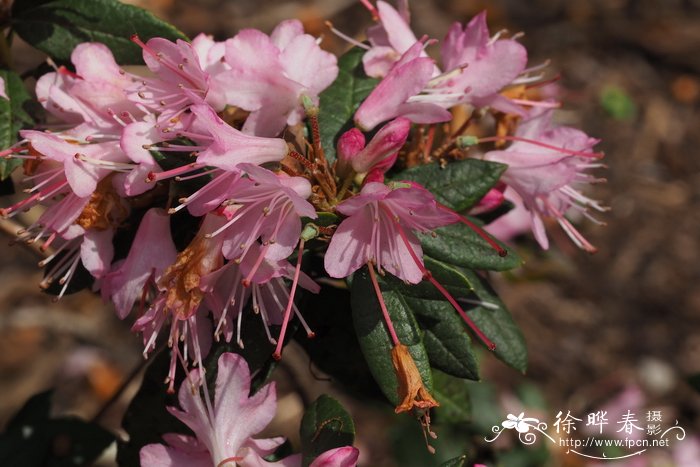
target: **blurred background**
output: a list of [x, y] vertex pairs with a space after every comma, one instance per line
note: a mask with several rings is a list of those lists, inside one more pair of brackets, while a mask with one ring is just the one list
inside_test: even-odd
[[[411, 0], [413, 30], [441, 40], [452, 21], [464, 22], [486, 8], [492, 33], [506, 27], [512, 34], [523, 30], [531, 65], [551, 60], [549, 75], [562, 74], [560, 121], [602, 139], [599, 148], [606, 153], [608, 183], [595, 186], [589, 193], [611, 205], [606, 228], [584, 223], [580, 229], [600, 251], [592, 257], [578, 250], [554, 227], [552, 251], [542, 253], [531, 238], [516, 239], [519, 251], [528, 260], [521, 270], [491, 278], [526, 336], [529, 352], [529, 371], [524, 376], [483, 354], [483, 383], [473, 384], [470, 393], [473, 423], [461, 430], [438, 431], [437, 455], [427, 455], [417, 424], [410, 416], [394, 418], [392, 408], [350, 398], [312, 366], [301, 348], [292, 344], [275, 376], [280, 385], [279, 415], [270, 432], [286, 434], [296, 444], [303, 405], [323, 392], [332, 392], [350, 408], [356, 421], [362, 466], [438, 465], [440, 461], [466, 452], [470, 460], [503, 465], [594, 465], [550, 445], [525, 448], [513, 438], [488, 445], [482, 435], [508, 415], [523, 412], [551, 423], [559, 410], [579, 415], [598, 410], [637, 411], [639, 418], [649, 410], [662, 410], [666, 427], [676, 420], [689, 434], [670, 448], [653, 450], [625, 466], [700, 466], [700, 399], [686, 379], [700, 372], [700, 75], [700, 0]], [[0, 428], [35, 392], [56, 386], [54, 411], [98, 419], [108, 429], [119, 430], [121, 415], [138, 386], [137, 377], [114, 403], [106, 405], [128, 376], [142, 366], [141, 343], [99, 298], [85, 291], [55, 302], [39, 291], [38, 256], [23, 245], [7, 246], [17, 227], [2, 220], [0, 310]], [[202, 31], [223, 40], [246, 26], [269, 32], [280, 19], [300, 18], [310, 33], [324, 36], [323, 47], [341, 53], [347, 45], [330, 34], [323, 22], [329, 18], [337, 28], [358, 39], [372, 18], [357, 1], [349, 0], [129, 0], [176, 25], [191, 37]], [[44, 60], [17, 42], [15, 54], [28, 69]], [[105, 455], [101, 465], [111, 465], [112, 452]]]

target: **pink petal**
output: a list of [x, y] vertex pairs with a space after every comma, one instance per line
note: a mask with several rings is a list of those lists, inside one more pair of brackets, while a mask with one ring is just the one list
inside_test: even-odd
[[325, 452], [316, 458], [310, 465], [310, 467], [353, 467], [357, 465], [357, 461], [359, 457], [359, 450], [351, 446], [346, 446], [337, 448]]
[[393, 48], [402, 54], [417, 42], [417, 39], [407, 23], [405, 18], [400, 15], [392, 6], [385, 2], [380, 0], [377, 4], [380, 20], [387, 34], [388, 40]]
[[0, 77], [0, 97], [5, 98], [3, 99], [9, 100], [9, 98], [7, 95], [6, 90], [6, 86], [4, 78]]
[[144, 216], [137, 231], [127, 258], [118, 269], [107, 275], [103, 282], [103, 296], [110, 296], [119, 316], [122, 320], [131, 310], [136, 300], [141, 297], [145, 283], [152, 274], [156, 281], [165, 269], [176, 260], [177, 251], [170, 234], [170, 218], [164, 210], [157, 208], [151, 208]]
[[361, 267], [369, 260], [368, 249], [372, 242], [372, 227], [375, 222], [371, 209], [365, 207], [343, 220], [332, 237], [324, 259], [324, 266], [329, 276], [336, 278], [345, 278]]
[[363, 55], [363, 64], [365, 72], [369, 77], [381, 78], [387, 75], [393, 66], [399, 59], [400, 55], [393, 47], [385, 46], [375, 46]]
[[365, 131], [369, 131], [382, 122], [402, 115], [401, 106], [411, 97], [421, 92], [432, 76], [434, 65], [432, 60], [428, 58], [418, 58], [401, 65], [397, 65], [385, 79], [381, 81], [360, 106], [354, 115], [355, 123]]
[[211, 467], [211, 459], [207, 452], [195, 454], [183, 452], [176, 449], [159, 444], [149, 444], [140, 449], [140, 465], [143, 467]]
[[112, 229], [102, 231], [90, 229], [85, 232], [81, 248], [81, 259], [84, 266], [94, 277], [99, 278], [108, 270], [114, 255], [114, 249], [112, 241], [114, 233]]
[[321, 49], [314, 38], [305, 33], [294, 38], [286, 49], [281, 53], [280, 60], [287, 77], [302, 85], [308, 90], [310, 97], [316, 98], [320, 92], [326, 88], [336, 79], [338, 72], [337, 59], [334, 55]]
[[[249, 437], [262, 431], [270, 422], [274, 416], [276, 408], [276, 392], [274, 383], [267, 384], [249, 399], [248, 395], [250, 390], [250, 375], [247, 363], [240, 355], [225, 352], [219, 359], [216, 387], [215, 412], [215, 419], [222, 421], [216, 426], [222, 435], [220, 439], [225, 439], [232, 450], [237, 450]], [[225, 421], [235, 420], [235, 423], [226, 423]]]
[[303, 24], [298, 19], [291, 19], [280, 22], [275, 28], [270, 35], [271, 42], [280, 50], [285, 50], [295, 38], [304, 34]]
[[94, 42], [92, 43], [82, 43], [76, 46], [71, 55], [71, 61], [75, 66], [77, 75], [86, 80], [104, 81], [110, 77], [121, 77], [123, 76], [109, 48], [103, 44]]

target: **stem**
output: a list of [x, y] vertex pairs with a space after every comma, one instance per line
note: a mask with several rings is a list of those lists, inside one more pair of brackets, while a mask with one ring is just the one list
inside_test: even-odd
[[394, 346], [399, 345], [400, 342], [397, 336], [383, 298], [381, 290], [377, 280], [375, 272], [372, 264], [369, 261], [367, 264], [371, 280], [373, 284], [376, 295], [380, 305], [385, 322], [387, 326], [388, 331], [392, 339]]

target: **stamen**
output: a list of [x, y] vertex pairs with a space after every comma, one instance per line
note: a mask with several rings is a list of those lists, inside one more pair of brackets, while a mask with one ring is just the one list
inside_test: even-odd
[[503, 136], [498, 136], [479, 138], [479, 143], [488, 142], [495, 142], [503, 140], [507, 141], [520, 142], [531, 144], [553, 150], [567, 154], [598, 159], [604, 157], [603, 152], [592, 152], [578, 151], [551, 145], [538, 141], [527, 138], [523, 138], [516, 136], [509, 136], [505, 135]]
[[359, 47], [366, 50], [370, 50], [370, 47], [368, 45], [358, 41], [343, 33], [339, 30], [334, 27], [331, 21], [325, 21], [325, 25], [329, 28], [331, 32], [343, 40], [344, 40], [354, 46]]
[[304, 240], [302, 237], [299, 242], [299, 246], [297, 256], [297, 260], [290, 293], [286, 309], [285, 310], [281, 329], [277, 341], [277, 346], [273, 354], [273, 358], [276, 360], [281, 360], [281, 354], [285, 336], [294, 303], [294, 300], [300, 274], [304, 244]]

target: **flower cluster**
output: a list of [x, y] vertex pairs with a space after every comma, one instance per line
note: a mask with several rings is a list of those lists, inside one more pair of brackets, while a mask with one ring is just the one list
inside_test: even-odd
[[[405, 1], [397, 9], [382, 0], [374, 6], [365, 1], [377, 22], [367, 31], [368, 43], [354, 43], [365, 51], [362, 61], [365, 74], [379, 81], [350, 118], [355, 127], [336, 136], [335, 161], [325, 157], [320, 135], [319, 96], [339, 75], [337, 60], [295, 20], [281, 22], [270, 35], [249, 28], [221, 43], [201, 34], [192, 41], [131, 38], [142, 50], [147, 71], [138, 74], [122, 70], [105, 44], [83, 43], [72, 53], [73, 70], [62, 66], [38, 79], [35, 95], [51, 117], [50, 131], [24, 130], [18, 143], [2, 152], [2, 156], [22, 159], [28, 197], [0, 211], [7, 218], [41, 204], [41, 216], [18, 236], [46, 250], [44, 288], [58, 286], [58, 298], [64, 295], [80, 267], [88, 270], [103, 298], [113, 303], [120, 318], [135, 314], [133, 329], [143, 336], [145, 356], [156, 348], [159, 336], [166, 335], [171, 354], [168, 389], [174, 391], [176, 366], [201, 365], [215, 339], [244, 343], [241, 323], [246, 313], [258, 314], [279, 360], [290, 320], [295, 316], [311, 338], [313, 334], [294, 302], [299, 287], [316, 294], [320, 285], [302, 270], [307, 242], [314, 241], [312, 255], [324, 255], [325, 280], [349, 278], [361, 268], [369, 274], [391, 339], [401, 402], [396, 411], [424, 410], [439, 405], [424, 387], [410, 353], [398, 337], [383, 298], [379, 276], [389, 274], [408, 284], [431, 283], [489, 349], [496, 346], [472, 321], [452, 293], [427, 269], [419, 234], [436, 235], [435, 229], [453, 224], [474, 231], [493, 247], [493, 255], [506, 255], [505, 249], [463, 213], [452, 210], [421, 184], [401, 179], [399, 169], [472, 157], [507, 165], [500, 181], [473, 209], [471, 214], [492, 211], [509, 198], [517, 208], [485, 228], [499, 237], [522, 232], [508, 220], [523, 213], [541, 247], [548, 248], [545, 219], [554, 219], [581, 249], [595, 250], [564, 215], [606, 209], [580, 192], [580, 186], [597, 180], [586, 171], [601, 166], [594, 139], [577, 130], [553, 125], [552, 114], [559, 103], [545, 99], [539, 90], [546, 81], [539, 65], [527, 69], [527, 52], [515, 37], [489, 33], [484, 12], [465, 25], [454, 23], [441, 43], [439, 63], [425, 51], [437, 41], [413, 34]], [[179, 394], [183, 412], [172, 410], [197, 437], [170, 436], [169, 447], [150, 446], [141, 453], [145, 465], [162, 465], [152, 460], [166, 455], [190, 465], [259, 464], [281, 441], [250, 439], [268, 423], [274, 408], [274, 388], [269, 386], [247, 400], [249, 379], [244, 361], [227, 354], [221, 358], [215, 405], [199, 397], [202, 370], [191, 371]], [[246, 431], [218, 422], [222, 416], [237, 419]], [[115, 240], [120, 232], [131, 232], [130, 244]], [[479, 137], [490, 121], [497, 135]], [[196, 232], [182, 231], [179, 224], [196, 225]], [[335, 220], [329, 224], [320, 221], [320, 212]], [[232, 384], [235, 390], [220, 391], [223, 384]]]

